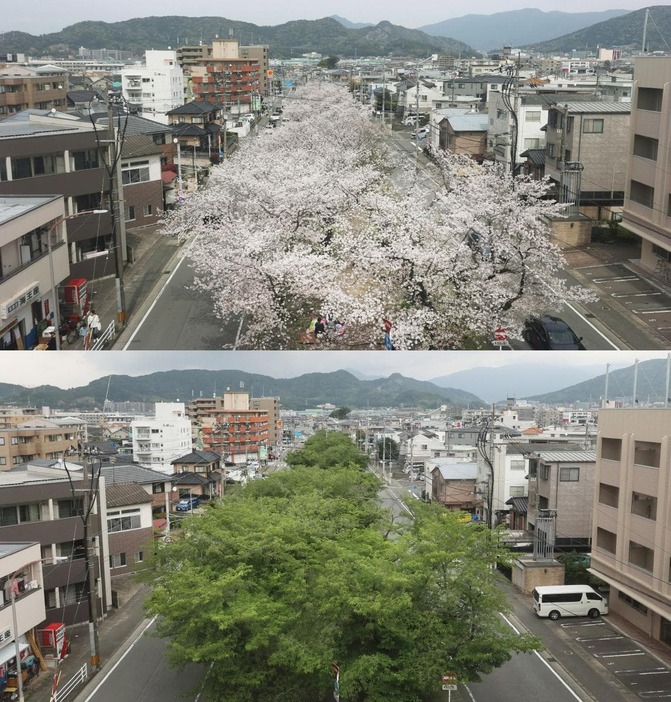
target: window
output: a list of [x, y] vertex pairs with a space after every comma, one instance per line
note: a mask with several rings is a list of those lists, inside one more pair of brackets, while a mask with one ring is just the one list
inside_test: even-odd
[[98, 152], [92, 148], [91, 150], [72, 152], [71, 156], [72, 158], [72, 164], [75, 171], [97, 168], [99, 167]]
[[113, 512], [110, 512], [108, 518], [107, 522], [109, 532], [116, 532], [132, 530], [141, 528], [141, 524], [140, 509], [130, 509]]
[[659, 468], [660, 464], [660, 453], [661, 445], [655, 442], [635, 441], [634, 460], [634, 464], [651, 467]]
[[654, 188], [634, 180], [630, 180], [630, 198], [631, 200], [648, 208], [652, 208], [654, 201]]
[[513, 470], [524, 470], [525, 468], [525, 461], [523, 460], [511, 460], [510, 463], [510, 469]]
[[546, 464], [542, 464], [539, 468], [538, 474], [541, 480], [548, 480], [550, 475], [550, 466]]
[[620, 591], [618, 594], [618, 599], [627, 604], [634, 609], [643, 614], [647, 614], [648, 608], [633, 598]]
[[601, 443], [601, 455], [602, 459], [619, 461], [621, 457], [622, 441], [621, 439], [609, 438], [602, 438]]
[[126, 553], [118, 553], [116, 554], [111, 554], [109, 558], [110, 566], [111, 569], [120, 568], [126, 566]]
[[135, 212], [135, 207], [131, 205], [125, 207], [125, 220], [128, 221], [133, 221], [136, 219]]
[[635, 492], [632, 492], [631, 513], [651, 520], [656, 520], [657, 498], [655, 497]]
[[73, 198], [75, 207], [75, 211], [76, 213], [102, 208], [101, 203], [101, 197], [100, 193], [87, 193], [89, 194], [78, 195]]
[[609, 484], [600, 483], [599, 488], [599, 503], [602, 504], [617, 508], [619, 499], [619, 487], [608, 485]]
[[527, 110], [525, 114], [525, 122], [530, 122], [532, 123], [541, 121], [541, 110], [531, 111]]
[[524, 497], [524, 493], [525, 487], [523, 486], [511, 486], [510, 489], [510, 497]]
[[85, 583], [80, 582], [78, 583], [69, 584], [64, 590], [63, 601], [63, 606], [79, 604], [85, 600]]
[[6, 457], [0, 457], [0, 465], [6, 465]]
[[555, 144], [553, 143], [547, 143], [546, 146], [546, 152], [549, 157], [554, 158], [555, 156]]
[[561, 466], [560, 469], [560, 481], [565, 482], [578, 482], [580, 479], [580, 467]]
[[134, 554], [134, 562], [137, 563], [142, 563], [144, 559], [144, 555], [142, 551], [141, 551]]
[[29, 522], [41, 521], [41, 512], [39, 504], [35, 503], [36, 504], [30, 504], [18, 505], [20, 523]]
[[636, 567], [651, 573], [653, 572], [654, 560], [654, 554], [653, 550], [641, 544], [631, 541], [629, 543], [629, 564]]
[[144, 205], [143, 208], [143, 216], [146, 217], [151, 217], [153, 214], [153, 205], [149, 204], [150, 205]]
[[4, 446], [5, 444], [5, 439], [4, 437], [0, 437], [0, 446]]
[[0, 526], [9, 526], [18, 524], [17, 510], [15, 506], [9, 506], [7, 507], [0, 507]]
[[656, 139], [636, 134], [634, 137], [634, 141], [633, 154], [640, 157], [651, 160], [656, 161], [658, 152], [658, 140]]
[[79, 497], [74, 500], [70, 499], [58, 500], [57, 504], [58, 508], [58, 518], [63, 519], [73, 517], [78, 517], [83, 515], [83, 498]]
[[637, 98], [637, 109], [650, 111], [661, 112], [662, 106], [663, 93], [662, 89], [650, 88], [644, 88], [642, 87], [638, 89]]
[[589, 118], [583, 120], [583, 133], [603, 133], [604, 129], [604, 121], [602, 118], [598, 118], [594, 119]]
[[614, 554], [616, 553], [616, 548], [617, 538], [616, 534], [600, 527], [597, 527], [597, 535], [596, 544], [598, 548], [609, 553]]
[[539, 138], [524, 138], [524, 149], [538, 149], [542, 147], [542, 140]]
[[149, 163], [148, 159], [143, 161], [137, 161], [122, 165], [122, 181], [123, 185], [127, 185], [137, 183], [150, 181]]

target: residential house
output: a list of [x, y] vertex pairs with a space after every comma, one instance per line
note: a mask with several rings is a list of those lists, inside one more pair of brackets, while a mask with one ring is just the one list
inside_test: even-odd
[[124, 484], [114, 483], [107, 486], [104, 516], [106, 520], [109, 539], [109, 565], [111, 577], [134, 571], [153, 551], [153, 532], [152, 497], [139, 485], [131, 483]]
[[593, 502], [592, 546], [590, 571], [610, 585], [609, 608], [635, 625], [656, 640], [671, 646], [671, 546], [668, 527], [670, 522], [671, 486], [668, 479], [671, 472], [671, 408], [652, 409], [634, 408], [630, 409], [602, 409], [599, 414], [599, 434]]
[[170, 512], [173, 504], [177, 498], [177, 492], [173, 491], [172, 476], [164, 473], [146, 468], [135, 463], [125, 463], [121, 458], [107, 464], [103, 464], [101, 468], [101, 474], [105, 479], [107, 485], [132, 484], [140, 486], [152, 499], [151, 503], [153, 518]]
[[37, 345], [44, 329], [54, 323], [54, 312], [57, 301], [56, 285], [69, 277], [69, 262], [65, 227], [57, 224], [64, 217], [64, 205], [62, 196], [0, 196], [0, 350], [12, 349], [16, 350], [31, 349]]
[[668, 282], [671, 257], [671, 186], [667, 174], [671, 166], [671, 133], [669, 129], [669, 113], [671, 109], [671, 57], [636, 57], [634, 68], [634, 90], [630, 128], [627, 165], [625, 197], [622, 219], [623, 226], [641, 239], [641, 264], [651, 271], [657, 272], [662, 280]]
[[431, 475], [431, 482], [430, 489], [427, 485], [427, 495], [433, 501], [442, 505], [451, 511], [464, 511], [475, 517], [480, 500], [476, 487], [478, 472], [477, 465], [473, 463], [460, 463], [450, 459], [434, 459], [428, 463], [427, 469]]
[[456, 109], [454, 114], [449, 115], [440, 120], [438, 127], [438, 149], [448, 151], [454, 154], [468, 156], [476, 161], [481, 162], [485, 159], [487, 148], [488, 117], [486, 113], [466, 113], [456, 114]]
[[596, 451], [552, 451], [540, 450], [529, 455], [528, 522], [530, 529], [535, 530], [538, 518], [555, 515], [555, 542], [557, 546], [582, 547], [590, 545], [592, 534], [592, 504], [594, 499]]

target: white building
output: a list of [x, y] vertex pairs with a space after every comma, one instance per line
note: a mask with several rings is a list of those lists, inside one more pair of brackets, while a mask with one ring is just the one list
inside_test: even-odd
[[187, 417], [184, 403], [157, 403], [155, 409], [155, 416], [151, 418], [139, 419], [132, 422], [131, 427], [133, 446], [133, 461], [151, 469], [170, 474], [172, 473], [171, 461], [190, 452], [192, 448], [191, 423]]
[[178, 64], [176, 51], [168, 51], [150, 50], [145, 52], [145, 64], [129, 67], [121, 71], [123, 97], [129, 102], [140, 106], [141, 112], [144, 117], [164, 124], [168, 124], [167, 112], [184, 104], [184, 77], [182, 69]]

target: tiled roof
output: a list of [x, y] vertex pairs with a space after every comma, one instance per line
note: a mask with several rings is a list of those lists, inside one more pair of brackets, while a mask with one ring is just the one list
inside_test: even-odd
[[158, 483], [171, 481], [172, 476], [167, 474], [162, 473], [134, 464], [111, 464], [102, 467], [102, 475], [105, 479], [107, 484], [136, 483], [141, 485], [146, 484]]
[[131, 483], [129, 484], [115, 484], [106, 486], [107, 508], [115, 508], [139, 504], [153, 503], [153, 498], [143, 488], [136, 484]]
[[515, 512], [522, 514], [526, 514], [528, 510], [528, 497], [511, 497], [506, 501], [505, 505], [510, 505]]
[[545, 165], [545, 149], [528, 149], [519, 155], [526, 157], [531, 164], [537, 167]]
[[123, 142], [121, 156], [124, 158], [161, 154], [162, 150], [161, 146], [154, 143], [152, 139], [148, 135], [138, 134], [132, 134], [126, 136]]
[[190, 453], [171, 461], [171, 464], [181, 463], [192, 464], [205, 464], [219, 461], [221, 457], [218, 453], [202, 450], [195, 450]]

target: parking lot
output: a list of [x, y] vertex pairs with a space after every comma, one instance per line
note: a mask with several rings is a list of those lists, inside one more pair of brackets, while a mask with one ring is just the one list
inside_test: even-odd
[[671, 668], [634, 640], [620, 632], [608, 622], [608, 616], [602, 619], [590, 620], [581, 618], [563, 619], [552, 625], [561, 627], [562, 633], [591, 656], [624, 686], [642, 700], [658, 700], [671, 698]]

